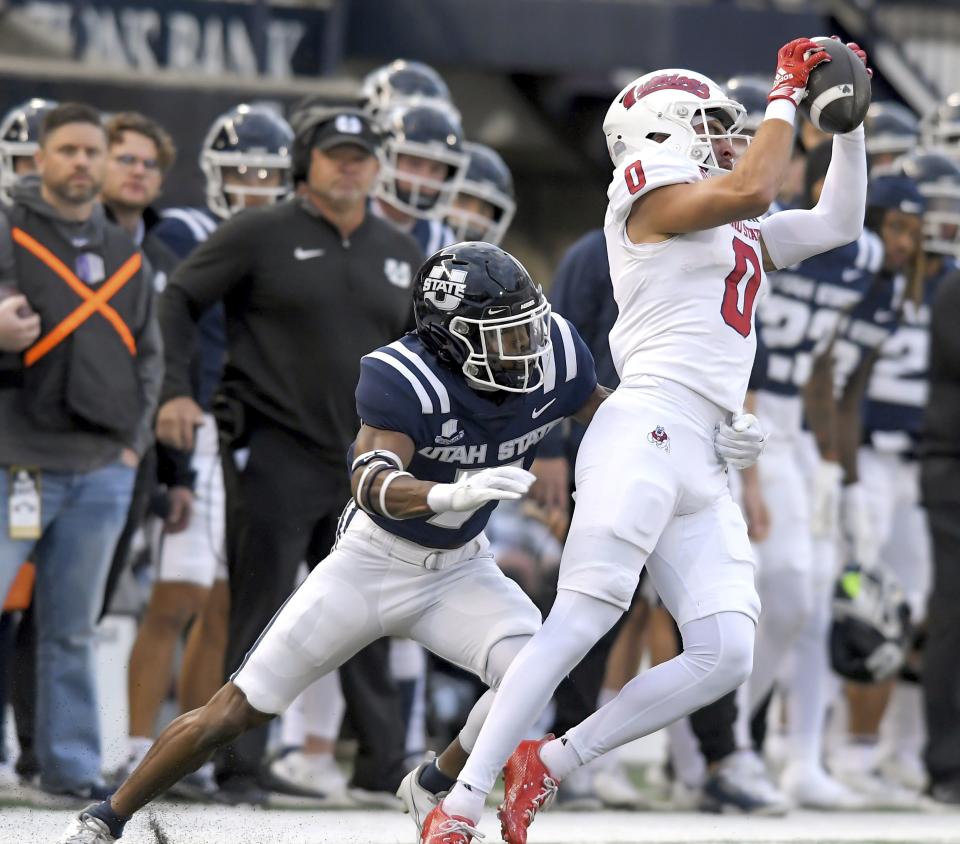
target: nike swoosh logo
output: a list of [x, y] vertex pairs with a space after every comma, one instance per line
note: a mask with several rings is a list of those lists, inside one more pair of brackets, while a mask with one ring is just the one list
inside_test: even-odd
[[546, 404], [542, 408], [537, 408], [532, 411], [531, 418], [536, 419], [546, 411], [556, 400], [556, 398], [552, 399]]
[[488, 308], [487, 315], [492, 317], [502, 312], [509, 312], [509, 308], [504, 307], [502, 308]]
[[301, 247], [296, 247], [293, 254], [296, 260], [306, 260], [323, 256], [325, 253], [325, 249], [305, 249]]

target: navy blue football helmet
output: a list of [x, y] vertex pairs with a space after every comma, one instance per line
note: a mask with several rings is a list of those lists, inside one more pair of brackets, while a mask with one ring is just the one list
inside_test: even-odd
[[372, 116], [379, 116], [391, 108], [401, 105], [441, 105], [455, 111], [448, 87], [438, 72], [422, 62], [397, 59], [370, 72], [363, 80], [361, 92], [365, 108]]
[[924, 252], [960, 257], [960, 163], [938, 152], [917, 150], [899, 159], [896, 165], [903, 174], [914, 180], [926, 201], [926, 209], [923, 216], [924, 238]]
[[[391, 109], [382, 116], [381, 125], [385, 133], [380, 171], [375, 189], [376, 196], [406, 214], [421, 218], [444, 218], [461, 186], [469, 159], [463, 149], [463, 133], [457, 113], [444, 106], [425, 104], [403, 105]], [[438, 162], [443, 165], [443, 175], [438, 178], [410, 171], [400, 157]]]
[[902, 588], [891, 571], [881, 566], [866, 569], [856, 564], [849, 564], [836, 581], [833, 598], [829, 647], [832, 667], [840, 676], [859, 682], [877, 682], [895, 675], [904, 664], [911, 635], [910, 612]]
[[38, 98], [33, 98], [11, 109], [0, 122], [0, 199], [7, 203], [12, 202], [11, 192], [16, 181], [18, 160], [24, 158], [32, 158], [39, 146], [41, 126], [45, 116], [59, 104], [55, 101]]
[[755, 134], [764, 118], [768, 102], [768, 97], [770, 90], [770, 81], [758, 76], [744, 75], [731, 77], [724, 86], [728, 96], [743, 106], [746, 112], [746, 116], [741, 131], [751, 135]]
[[469, 163], [459, 191], [447, 219], [457, 239], [463, 241], [484, 241], [495, 244], [501, 243], [516, 211], [512, 177], [509, 169], [499, 154], [489, 146], [465, 141], [463, 148], [469, 157]]
[[935, 110], [925, 117], [921, 123], [921, 131], [923, 147], [955, 159], [960, 158], [960, 92], [954, 92], [948, 96]]
[[[265, 106], [242, 104], [219, 116], [210, 127], [203, 144], [200, 156], [200, 167], [206, 179], [206, 198], [209, 209], [225, 220], [244, 208], [247, 197], [265, 197], [271, 203], [287, 195], [291, 189], [291, 157], [294, 135], [290, 125], [272, 109]], [[242, 183], [229, 184], [224, 177], [229, 170], [242, 176]], [[274, 178], [274, 173], [279, 173], [279, 180]]]
[[869, 164], [872, 170], [877, 164], [883, 165], [894, 158], [905, 154], [917, 146], [920, 138], [920, 122], [916, 115], [907, 107], [893, 101], [873, 101], [869, 107], [864, 121], [865, 141]]
[[465, 242], [454, 244], [435, 253], [419, 268], [414, 285], [414, 310], [418, 335], [425, 347], [434, 354], [442, 365], [463, 373], [469, 385], [483, 391], [531, 392], [543, 384], [545, 359], [552, 353], [550, 334], [550, 306], [542, 291], [519, 261], [499, 247], [484, 242]]

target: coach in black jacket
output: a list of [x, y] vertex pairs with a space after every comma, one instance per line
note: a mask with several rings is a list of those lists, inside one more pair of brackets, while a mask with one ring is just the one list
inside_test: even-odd
[[[203, 414], [191, 397], [188, 368], [195, 323], [205, 309], [222, 300], [226, 311], [228, 360], [215, 409], [224, 450], [231, 613], [225, 670], [231, 675], [292, 589], [298, 564], [321, 560], [333, 543], [337, 517], [350, 494], [345, 455], [358, 427], [353, 398], [362, 355], [399, 337], [412, 326], [411, 279], [422, 258], [413, 239], [367, 213], [366, 203], [379, 167], [375, 152], [379, 135], [361, 112], [319, 110], [298, 122], [293, 174], [300, 183], [295, 197], [276, 205], [249, 210], [225, 223], [180, 266], [160, 301], [160, 318], [165, 341], [167, 367], [158, 420], [158, 439], [171, 446], [188, 450]], [[352, 785], [367, 792], [394, 790], [403, 776], [403, 729], [398, 698], [389, 680], [385, 642], [342, 673], [348, 708], [361, 697], [352, 687], [378, 682], [387, 705], [372, 709], [368, 695], [362, 711], [348, 710], [362, 737]], [[255, 783], [265, 742], [265, 731], [242, 738], [218, 764], [220, 787], [256, 798]]]

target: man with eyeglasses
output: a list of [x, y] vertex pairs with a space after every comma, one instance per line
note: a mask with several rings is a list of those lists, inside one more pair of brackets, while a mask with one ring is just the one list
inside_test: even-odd
[[151, 231], [160, 221], [160, 216], [152, 206], [161, 193], [165, 176], [175, 160], [176, 149], [170, 135], [159, 123], [139, 113], [126, 112], [115, 115], [105, 123], [108, 142], [105, 176], [100, 197], [109, 217], [127, 231], [148, 257], [155, 271], [154, 284], [160, 292], [178, 261], [177, 255]]

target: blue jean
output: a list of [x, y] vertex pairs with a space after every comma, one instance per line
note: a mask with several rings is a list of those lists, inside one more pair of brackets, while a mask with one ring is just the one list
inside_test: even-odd
[[100, 781], [100, 741], [93, 661], [94, 630], [115, 545], [124, 524], [131, 499], [135, 470], [119, 462], [85, 473], [43, 472], [41, 477], [42, 535], [39, 540], [14, 540], [9, 537], [7, 497], [9, 478], [7, 467], [0, 467], [0, 595], [6, 595], [20, 565], [29, 558], [36, 562], [37, 574], [34, 598], [38, 639], [37, 675], [36, 749], [41, 769], [41, 786], [50, 791], [80, 790]]

